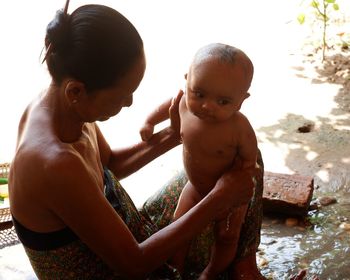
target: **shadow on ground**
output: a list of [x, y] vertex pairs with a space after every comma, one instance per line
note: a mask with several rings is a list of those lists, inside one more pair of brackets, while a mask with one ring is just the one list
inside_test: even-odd
[[[257, 129], [258, 135], [262, 135], [262, 140], [278, 147], [285, 147], [288, 151], [285, 157], [285, 165], [293, 172], [314, 177], [316, 187], [319, 191], [328, 192], [332, 192], [342, 190], [348, 192], [350, 189], [349, 184], [350, 176], [349, 171], [350, 157], [350, 62], [350, 53], [342, 53], [329, 56], [323, 64], [319, 63], [312, 57], [306, 57], [302, 65], [307, 65], [313, 68], [312, 74], [306, 71], [306, 67], [294, 67], [295, 75], [299, 78], [309, 79], [312, 84], [317, 84], [328, 83], [340, 85], [338, 92], [334, 96], [335, 107], [330, 109], [330, 114], [326, 116], [317, 116], [312, 120], [300, 115], [288, 113], [275, 124]], [[311, 111], [314, 106], [318, 106], [316, 99], [314, 104], [308, 104]]]

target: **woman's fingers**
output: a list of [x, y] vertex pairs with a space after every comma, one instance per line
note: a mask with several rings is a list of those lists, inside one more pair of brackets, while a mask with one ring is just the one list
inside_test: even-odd
[[291, 277], [290, 280], [300, 280], [304, 279], [304, 278], [306, 275], [307, 271], [304, 269], [305, 270], [301, 270], [298, 274]]
[[246, 204], [250, 201], [253, 195], [254, 185], [251, 174], [245, 170], [231, 170], [220, 177], [217, 183], [217, 187], [222, 189], [224, 193], [224, 197], [227, 199], [228, 207], [234, 207]]

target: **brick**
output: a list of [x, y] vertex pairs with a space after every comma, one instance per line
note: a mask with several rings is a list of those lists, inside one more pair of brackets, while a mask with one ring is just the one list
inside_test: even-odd
[[290, 216], [306, 216], [312, 198], [314, 187], [314, 182], [313, 177], [293, 174], [294, 175], [275, 173], [265, 171], [264, 174], [263, 208], [264, 213], [284, 214]]

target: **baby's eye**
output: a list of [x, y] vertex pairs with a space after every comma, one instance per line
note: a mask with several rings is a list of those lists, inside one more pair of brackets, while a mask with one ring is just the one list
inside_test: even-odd
[[194, 92], [195, 97], [199, 98], [203, 98], [204, 96], [204, 94], [200, 92]]
[[226, 105], [230, 103], [230, 101], [226, 99], [220, 99], [216, 102], [220, 105]]

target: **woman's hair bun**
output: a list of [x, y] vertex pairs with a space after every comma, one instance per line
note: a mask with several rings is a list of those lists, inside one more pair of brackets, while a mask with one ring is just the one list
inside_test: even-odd
[[45, 41], [46, 49], [51, 43], [50, 52], [53, 53], [61, 53], [66, 50], [69, 43], [69, 37], [70, 15], [66, 13], [62, 10], [58, 10], [56, 13], [55, 18], [47, 25]]
[[142, 39], [134, 26], [127, 18], [117, 11], [110, 7], [97, 4], [91, 4], [80, 6], [70, 14], [67, 14], [67, 4], [63, 10], [58, 11], [54, 18], [47, 26], [45, 41], [46, 53], [43, 61], [46, 61], [48, 69], [55, 83], [59, 84], [66, 78], [72, 78], [84, 83], [85, 87], [89, 92], [98, 89], [108, 88], [115, 85], [117, 80], [123, 77], [144, 56]]

